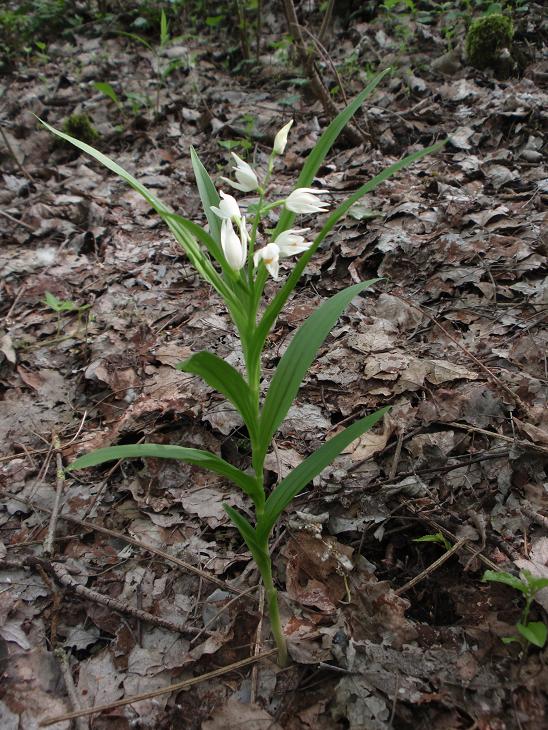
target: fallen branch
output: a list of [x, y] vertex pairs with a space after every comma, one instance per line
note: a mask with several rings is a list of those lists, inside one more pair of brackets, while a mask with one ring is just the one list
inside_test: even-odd
[[179, 691], [189, 687], [225, 674], [252, 664], [262, 659], [270, 657], [278, 653], [276, 648], [257, 655], [255, 655], [197, 677], [194, 677], [166, 687], [126, 698], [110, 703], [96, 706], [88, 709], [76, 711], [55, 717], [47, 718], [40, 723], [41, 728], [57, 723], [113, 709], [140, 701], [154, 698], [161, 695]]
[[140, 620], [180, 633], [193, 634], [197, 633], [200, 629], [193, 627], [189, 627], [152, 614], [148, 612], [134, 607], [79, 584], [69, 573], [66, 567], [60, 563], [51, 563], [51, 571], [58, 581], [63, 585], [82, 597], [121, 613], [130, 615]]
[[394, 591], [396, 595], [400, 595], [410, 589], [423, 580], [436, 570], [454, 554], [460, 550], [468, 541], [468, 538], [462, 538], [435, 561], [419, 574], [401, 587]]

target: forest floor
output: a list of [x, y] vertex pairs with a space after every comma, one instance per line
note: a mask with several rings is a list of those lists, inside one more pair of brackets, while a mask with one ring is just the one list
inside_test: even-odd
[[[541, 239], [548, 180], [542, 165], [542, 125], [547, 121], [540, 7], [533, 5], [517, 26], [529, 59], [504, 81], [466, 65], [456, 52], [447, 56], [440, 23], [407, 22], [411, 32], [403, 46], [398, 28], [373, 19], [333, 24], [318, 69], [328, 85], [341, 83], [349, 99], [367, 83], [369, 68], [395, 67], [356, 117], [363, 144], [337, 143], [313, 183], [328, 190], [332, 207], [401, 156], [446, 138], [446, 148], [394, 176], [356, 205], [317, 252], [268, 341], [263, 362], [267, 379], [296, 329], [327, 296], [354, 282], [381, 275], [383, 281], [354, 301], [338, 322], [310, 371], [267, 459], [270, 487], [342, 426], [386, 404], [392, 407], [382, 426], [357, 441], [289, 507], [273, 535], [275, 574], [293, 663], [281, 670], [272, 655], [247, 663], [241, 661], [273, 649], [253, 561], [222, 508], [223, 501], [248, 512], [247, 500], [220, 477], [170, 461], [124, 462], [61, 477], [58, 468], [95, 447], [148, 441], [206, 448], [245, 467], [247, 439], [238, 415], [200, 380], [173, 368], [193, 352], [209, 350], [239, 366], [241, 350], [221, 301], [197, 276], [169, 232], [142, 198], [107, 170], [38, 126], [34, 113], [59, 129], [72, 113], [87, 113], [100, 136], [94, 143], [177, 211], [204, 224], [188, 151], [193, 145], [215, 181], [230, 173], [230, 148], [263, 170], [276, 132], [290, 117], [296, 120], [274, 178], [275, 193], [286, 194], [329, 119], [278, 42], [285, 31], [281, 19], [267, 11], [259, 61], [228, 71], [226, 48], [212, 36], [177, 39], [163, 47], [157, 62], [179, 61], [158, 91], [150, 49], [123, 36], [89, 32], [51, 43], [40, 59], [29, 58], [2, 81], [3, 183], [0, 198], [2, 297], [0, 433], [2, 442], [0, 536], [1, 727], [26, 730], [76, 709], [110, 704], [104, 712], [78, 719], [77, 727], [299, 730], [532, 730], [543, 727], [548, 678], [544, 650], [524, 640], [504, 644], [520, 619], [524, 599], [511, 587], [481, 580], [486, 569], [548, 576], [546, 497], [546, 273]], [[546, 622], [547, 588], [532, 605], [530, 620]], [[58, 489], [62, 489], [61, 511], [53, 532], [48, 520]], [[108, 81], [118, 93], [120, 107], [93, 86]], [[68, 304], [58, 314], [44, 302], [47, 291]], [[155, 695], [153, 691], [186, 681], [177, 689]], [[304, 216], [298, 224], [316, 227], [318, 220]], [[71, 720], [61, 719], [49, 727], [68, 728]], [[343, 108], [340, 90], [331, 97]]]

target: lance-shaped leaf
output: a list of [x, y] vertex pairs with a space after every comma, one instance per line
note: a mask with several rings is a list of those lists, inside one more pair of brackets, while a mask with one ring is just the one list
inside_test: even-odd
[[227, 504], [222, 505], [229, 517], [240, 533], [251, 553], [261, 573], [268, 562], [268, 553], [266, 544], [261, 544], [257, 537], [256, 531], [242, 514]]
[[199, 352], [176, 366], [178, 370], [202, 376], [206, 383], [223, 395], [231, 402], [240, 413], [248, 429], [251, 439], [255, 440], [257, 433], [257, 418], [253, 406], [251, 392], [248, 385], [239, 372], [227, 362], [212, 353], [206, 352]]
[[296, 332], [276, 369], [266, 396], [262, 410], [260, 422], [260, 442], [264, 449], [263, 456], [272, 437], [285, 417], [296, 395], [302, 381], [323, 342], [341, 314], [354, 297], [379, 279], [373, 279], [346, 288], [321, 304]]
[[241, 306], [227, 284], [200, 249], [193, 235], [178, 221], [172, 217], [172, 212], [143, 185], [114, 161], [93, 147], [65, 133], [61, 132], [43, 121], [39, 120], [49, 131], [85, 152], [123, 179], [134, 189], [139, 192], [154, 210], [164, 219], [183, 248], [191, 262], [197, 270], [221, 295], [234, 310]]
[[269, 496], [266, 502], [263, 516], [256, 528], [257, 540], [266, 540], [281, 513], [286, 508], [296, 495], [304, 489], [307, 484], [327, 466], [353, 441], [367, 431], [379, 421], [390, 408], [385, 407], [354, 423], [328, 441], [307, 458], [285, 477]]
[[216, 455], [207, 451], [174, 445], [156, 444], [132, 444], [98, 449], [80, 457], [67, 467], [67, 470], [75, 470], [99, 465], [110, 461], [128, 458], [151, 458], [174, 459], [205, 468], [231, 480], [253, 499], [256, 495], [257, 489], [256, 481], [249, 475], [243, 472]]
[[[345, 200], [330, 216], [315, 239], [311, 247], [300, 257], [291, 271], [286, 281], [266, 309], [257, 329], [253, 344], [253, 349], [251, 356], [256, 358], [261, 351], [268, 335], [273, 325], [289, 296], [294, 289], [306, 266], [319, 246], [336, 224], [346, 213], [352, 205], [383, 182], [401, 170], [406, 168], [427, 155], [440, 151], [447, 142], [443, 141], [413, 153], [387, 167], [362, 186]], [[264, 270], [259, 272], [256, 288], [256, 301], [260, 297], [267, 275]]]
[[[349, 121], [380, 82], [392, 69], [388, 68], [376, 75], [365, 88], [351, 101], [349, 105], [338, 114], [327, 127], [308, 156], [294, 188], [309, 187], [315, 175], [335, 142]], [[280, 216], [273, 238], [280, 233], [290, 227], [296, 214], [284, 209]]]
[[194, 148], [192, 146], [190, 150], [193, 169], [202, 205], [208, 222], [211, 235], [216, 242], [220, 243], [221, 224], [219, 219], [211, 209], [211, 206], [219, 206], [220, 198], [214, 185], [206, 169], [200, 160]]

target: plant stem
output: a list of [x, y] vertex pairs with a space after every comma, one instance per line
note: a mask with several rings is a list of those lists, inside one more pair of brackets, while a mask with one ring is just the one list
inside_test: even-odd
[[278, 664], [282, 667], [288, 666], [289, 660], [286, 641], [283, 632], [281, 623], [277, 591], [273, 584], [271, 559], [268, 550], [268, 546], [266, 546], [265, 564], [261, 572], [267, 600], [269, 617], [272, 631], [278, 651]]

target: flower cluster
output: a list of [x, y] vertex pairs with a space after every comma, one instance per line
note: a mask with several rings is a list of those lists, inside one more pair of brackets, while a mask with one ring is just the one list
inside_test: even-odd
[[[217, 206], [211, 206], [211, 210], [221, 219], [221, 247], [227, 263], [234, 271], [239, 271], [246, 265], [250, 235], [246, 226], [246, 219], [241, 213], [239, 205], [233, 196], [220, 191], [221, 200]], [[279, 234], [274, 240], [253, 253], [253, 264], [255, 269], [262, 263], [273, 278], [278, 279], [280, 259], [299, 254], [307, 250], [312, 244], [303, 236], [311, 229], [288, 229]], [[324, 213], [329, 205], [318, 197], [328, 191], [311, 188], [297, 188], [285, 199], [265, 206], [264, 210], [283, 205], [290, 211], [297, 214]], [[228, 185], [244, 193], [258, 191], [260, 195], [258, 213], [260, 217], [264, 193], [256, 173], [251, 166], [232, 152], [235, 163], [234, 174], [236, 181], [221, 177]], [[272, 168], [274, 156], [283, 154], [287, 143], [288, 133], [293, 123], [292, 119], [276, 133], [269, 165], [269, 175]], [[256, 226], [252, 234], [251, 247], [253, 251]]]

